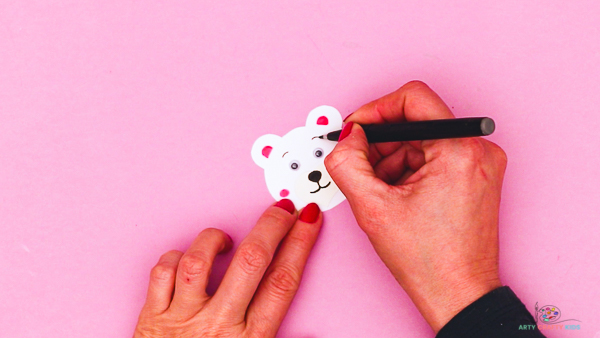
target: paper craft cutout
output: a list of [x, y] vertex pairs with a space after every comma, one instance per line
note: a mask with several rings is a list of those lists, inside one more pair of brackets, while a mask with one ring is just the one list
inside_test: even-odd
[[296, 128], [292, 130], [282, 137], [272, 134], [263, 135], [254, 142], [251, 153], [253, 161], [264, 170], [267, 187], [274, 199], [279, 200], [286, 198], [291, 200], [298, 210], [312, 202], [316, 203], [322, 211], [328, 210], [336, 206], [346, 198], [333, 181], [325, 168], [324, 159], [334, 148], [337, 143], [327, 140], [319, 139], [314, 137], [341, 129], [343, 121], [341, 115], [337, 109], [329, 106], [321, 106], [312, 110], [308, 115], [305, 126]]

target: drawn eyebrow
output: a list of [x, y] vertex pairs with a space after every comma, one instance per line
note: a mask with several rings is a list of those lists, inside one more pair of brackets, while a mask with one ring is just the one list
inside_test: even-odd
[[287, 152], [286, 152], [282, 155], [282, 159], [285, 155], [285, 154], [289, 153]]

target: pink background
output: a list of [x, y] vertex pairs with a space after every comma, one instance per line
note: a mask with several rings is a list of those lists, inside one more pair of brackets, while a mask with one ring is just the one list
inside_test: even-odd
[[[3, 1], [0, 5], [0, 298], [1, 337], [128, 337], [132, 332], [145, 296], [149, 271], [162, 253], [172, 248], [184, 250], [204, 227], [221, 227], [239, 243], [271, 200], [260, 170], [250, 159], [251, 144], [263, 133], [283, 134], [304, 123], [308, 111], [321, 104], [334, 105], [345, 115], [367, 102], [393, 90], [411, 79], [422, 79], [441, 95], [457, 116], [493, 116], [498, 127], [490, 139], [505, 148], [509, 158], [501, 210], [501, 271], [503, 282], [512, 287], [531, 311], [536, 303], [557, 305], [565, 316], [581, 320], [581, 331], [545, 333], [550, 337], [593, 337], [600, 328], [598, 317], [600, 271], [598, 257], [600, 216], [599, 193], [600, 115], [600, 6], [597, 1], [368, 1], [297, 2], [202, 1]], [[374, 253], [345, 203], [329, 212], [298, 295], [280, 331], [280, 337], [433, 337], [432, 331]], [[217, 281], [232, 254], [217, 259]]]

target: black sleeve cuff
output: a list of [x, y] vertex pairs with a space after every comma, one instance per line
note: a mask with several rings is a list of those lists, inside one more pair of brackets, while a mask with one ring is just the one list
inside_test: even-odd
[[437, 334], [436, 338], [470, 337], [474, 338], [478, 337], [493, 338], [516, 337], [529, 337], [533, 338], [544, 337], [538, 329], [535, 321], [533, 317], [527, 310], [525, 306], [508, 286], [503, 286], [492, 291], [483, 296], [465, 308], [449, 321]]

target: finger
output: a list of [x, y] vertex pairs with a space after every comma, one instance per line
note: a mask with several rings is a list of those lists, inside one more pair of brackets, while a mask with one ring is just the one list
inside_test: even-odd
[[348, 136], [339, 141], [334, 149], [326, 158], [324, 162], [328, 172], [336, 184], [349, 201], [351, 205], [358, 204], [363, 200], [365, 196], [371, 196], [375, 193], [385, 190], [387, 185], [377, 177], [369, 160], [369, 145], [363, 130], [360, 126], [354, 123], [348, 123], [344, 128], [342, 135], [347, 134], [347, 130], [351, 130]]
[[394, 184], [396, 182], [405, 174], [406, 170], [417, 171], [425, 162], [423, 152], [414, 148], [406, 142], [398, 150], [379, 161], [374, 168], [376, 175], [385, 182], [389, 184]]
[[453, 114], [440, 97], [424, 83], [419, 81], [411, 81], [395, 91], [363, 106], [346, 118], [346, 122], [355, 122], [361, 124], [393, 123], [407, 121], [415, 121], [454, 118]]
[[507, 155], [505, 151], [500, 147], [496, 144], [488, 140], [481, 138], [481, 141], [485, 149], [486, 158], [485, 165], [486, 169], [491, 173], [489, 175], [500, 179], [496, 182], [500, 184], [500, 187], [496, 190], [500, 191], [504, 175], [507, 165]]
[[408, 179], [416, 172], [410, 169], [407, 169], [402, 175], [393, 185], [398, 186], [405, 184], [408, 180]]
[[304, 208], [300, 214], [299, 219], [284, 239], [273, 261], [269, 267], [256, 293], [248, 310], [247, 324], [250, 330], [262, 337], [274, 337], [289, 308], [292, 301], [299, 287], [303, 272], [310, 253], [317, 239], [322, 223], [322, 215], [317, 204], [311, 203]]
[[370, 144], [369, 149], [369, 162], [374, 166], [382, 159], [392, 154], [402, 147], [407, 142], [387, 142], [383, 143], [374, 143]]
[[284, 199], [267, 209], [260, 218], [256, 225], [240, 245], [221, 283], [208, 306], [214, 306], [225, 312], [230, 320], [240, 323], [244, 321], [247, 308], [264, 274], [272, 259], [277, 247], [293, 225], [296, 220], [296, 212], [291, 201]]
[[[347, 118], [348, 122], [352, 121], [362, 124], [389, 123], [394, 123], [406, 121], [417, 121], [439, 119], [446, 119], [455, 118], [450, 110], [440, 97], [430, 88], [425, 83], [418, 81], [411, 81], [404, 85], [399, 89], [362, 107]], [[424, 143], [420, 141], [410, 141], [409, 144], [420, 150], [424, 148]], [[438, 143], [438, 140], [430, 140], [427, 144], [432, 145]], [[441, 146], [449, 142], [442, 142], [436, 146]], [[455, 142], [452, 139], [449, 143]]]
[[177, 312], [177, 314], [183, 317], [191, 317], [200, 310], [203, 305], [209, 298], [206, 292], [207, 287], [213, 262], [217, 254], [227, 251], [232, 248], [232, 242], [229, 236], [220, 229], [209, 228], [202, 231], [196, 238], [190, 247], [181, 258], [178, 265], [175, 289], [173, 300], [170, 306], [170, 310]]
[[157, 264], [151, 269], [149, 286], [145, 305], [143, 311], [153, 314], [160, 314], [167, 310], [171, 302], [175, 285], [177, 267], [180, 259], [183, 253], [178, 251], [173, 250], [166, 253], [161, 256]]

